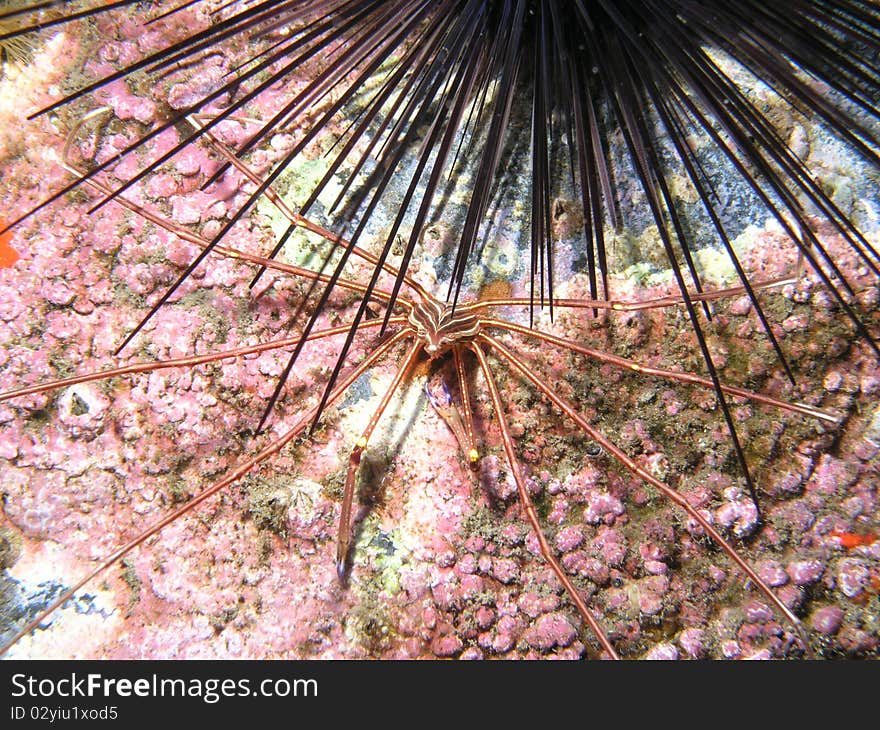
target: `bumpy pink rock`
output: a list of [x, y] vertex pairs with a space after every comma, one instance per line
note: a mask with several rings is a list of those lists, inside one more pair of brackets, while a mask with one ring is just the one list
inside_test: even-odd
[[840, 628], [843, 620], [844, 614], [843, 610], [839, 607], [835, 606], [825, 606], [815, 611], [811, 618], [811, 624], [813, 629], [825, 635], [834, 635]]

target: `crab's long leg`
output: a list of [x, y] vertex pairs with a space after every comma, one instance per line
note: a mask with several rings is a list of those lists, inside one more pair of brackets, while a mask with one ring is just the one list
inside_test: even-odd
[[[441, 381], [443, 392], [442, 397], [437, 397], [426, 382], [424, 390], [430, 404], [450, 429], [455, 437], [459, 447], [473, 469], [478, 465], [479, 457], [472, 445], [473, 441], [470, 436], [457, 407], [453, 402], [445, 383]], [[467, 457], [471, 454], [476, 455], [473, 460]]]
[[629, 471], [657, 489], [661, 493], [686, 512], [688, 516], [695, 520], [712, 539], [748, 577], [755, 585], [773, 604], [797, 631], [809, 652], [809, 646], [801, 623], [787, 607], [738, 553], [692, 505], [680, 494], [642, 468], [614, 443], [582, 417], [573, 405], [559, 396], [549, 387], [524, 363], [493, 337], [481, 332], [477, 338], [487, 344], [527, 380], [537, 388], [567, 416], [571, 419], [591, 438], [610, 454]]
[[[213, 253], [255, 264], [265, 268], [323, 283], [329, 283], [330, 276], [301, 267], [245, 252], [229, 246], [217, 244], [212, 247], [211, 242], [182, 226], [173, 223], [118, 194], [113, 199], [116, 203], [182, 239], [205, 249], [211, 248]], [[348, 279], [341, 278], [335, 283], [339, 287], [360, 293], [366, 293], [366, 287]], [[89, 186], [105, 194], [111, 194], [113, 189], [96, 179], [90, 178], [83, 181]], [[391, 294], [380, 289], [373, 289], [370, 293], [371, 297], [382, 302], [390, 301]], [[76, 167], [63, 162], [65, 169], [74, 174], [82, 174]], [[401, 305], [411, 308], [411, 304], [405, 300], [399, 300]], [[330, 241], [335, 244], [339, 238]], [[325, 230], [328, 235], [334, 235]]]
[[[603, 300], [560, 298], [553, 298], [553, 307], [581, 309], [597, 309], [628, 312], [663, 308], [684, 303], [682, 295], [670, 295], [642, 301], [609, 299]], [[515, 298], [489, 298], [457, 306], [456, 311], [466, 312], [490, 307], [505, 306], [529, 306], [534, 303], [527, 297]], [[692, 302], [710, 302], [747, 293], [742, 285], [720, 289], [688, 293]], [[780, 287], [798, 282], [799, 275], [792, 275], [769, 280], [756, 282], [751, 285], [753, 290], [762, 290]]]
[[[374, 265], [380, 265], [379, 257], [349, 242], [291, 209], [270, 185], [265, 191], [265, 195], [290, 222], [319, 235], [337, 247], [348, 248], [357, 256]], [[224, 159], [255, 185], [259, 186], [263, 183], [262, 179], [210, 132], [202, 132], [203, 138], [207, 139], [213, 149], [219, 153]], [[421, 297], [428, 295], [424, 288], [406, 274], [401, 279]], [[398, 270], [390, 264], [382, 262], [381, 268], [396, 277], [400, 275]], [[196, 117], [190, 116], [188, 120], [190, 124], [200, 130], [204, 129]]]
[[[135, 537], [122, 545], [105, 558], [90, 572], [55, 600], [0, 649], [0, 656], [22, 638], [35, 629], [51, 614], [71, 598], [84, 586], [153, 535], [223, 489], [244, 476], [255, 467], [277, 453], [310, 426], [318, 411], [318, 405], [301, 415], [293, 427], [274, 440], [252, 457], [242, 462], [222, 480], [204, 490], [183, 505], [148, 527]], [[378, 347], [361, 363], [350, 371], [331, 392], [328, 402], [334, 402], [365, 372], [391, 349], [405, 332], [388, 339]]]
[[471, 407], [469, 391], [463, 357], [462, 345], [456, 344], [453, 349], [454, 362], [458, 380], [464, 414], [464, 429], [467, 451], [465, 455], [470, 469], [476, 469], [479, 463], [479, 452], [476, 446], [473, 424], [473, 412]]
[[[159, 361], [134, 363], [116, 368], [78, 375], [25, 387], [0, 393], [0, 403], [16, 397], [45, 392], [84, 383], [125, 375], [149, 372], [160, 369], [176, 367], [189, 367], [236, 357], [287, 347], [296, 346], [303, 338], [291, 337], [269, 342], [201, 355], [184, 357]], [[345, 325], [311, 333], [304, 340], [310, 341], [342, 334], [348, 334], [351, 325]], [[358, 329], [377, 328], [383, 323], [378, 319], [363, 322]], [[408, 320], [404, 317], [392, 317], [390, 322], [394, 324], [403, 324]]]
[[463, 418], [458, 408], [453, 402], [451, 395], [443, 382], [443, 396], [438, 398], [431, 390], [426, 382], [425, 393], [431, 405], [453, 433], [468, 465], [473, 471], [479, 467], [480, 455], [476, 445], [475, 432], [467, 378], [464, 366], [462, 346], [455, 343], [452, 348], [457, 380], [459, 384], [459, 391], [464, 413]]
[[[386, 390], [378, 406], [372, 415], [366, 427], [350, 453], [339, 523], [337, 545], [337, 575], [342, 583], [345, 579], [345, 568], [351, 540], [351, 516], [356, 476], [363, 452], [373, 431], [395, 392], [410, 370], [412, 365], [424, 347], [422, 341], [415, 341], [403, 363], [398, 369], [391, 384]], [[388, 342], [395, 343], [412, 334], [410, 330], [404, 329]]]
[[[663, 369], [641, 364], [625, 358], [584, 346], [572, 341], [509, 322], [489, 318], [482, 321], [483, 326], [497, 328], [533, 337], [552, 344], [568, 349], [609, 364], [638, 373], [656, 376], [685, 383], [697, 385], [714, 390], [714, 384], [710, 379], [693, 373]], [[806, 404], [784, 401], [746, 389], [721, 383], [720, 387], [725, 393], [815, 418], [834, 424], [840, 423], [840, 418], [831, 413]]]
[[[580, 596], [576, 589], [557, 561], [543, 533], [541, 525], [525, 484], [514, 449], [512, 438], [510, 434], [499, 393], [484, 352], [479, 345], [474, 344], [470, 348], [475, 354], [488, 385], [491, 398], [499, 425], [504, 449], [516, 484], [521, 506], [537, 538], [542, 555], [551, 569], [560, 581], [576, 605], [577, 609], [609, 656], [615, 660], [619, 657], [607, 636]], [[493, 345], [491, 338], [483, 338], [488, 344]]]

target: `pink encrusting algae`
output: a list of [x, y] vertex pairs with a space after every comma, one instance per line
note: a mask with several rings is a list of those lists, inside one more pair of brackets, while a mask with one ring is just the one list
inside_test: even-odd
[[[365, 453], [350, 583], [343, 587], [335, 575], [335, 542], [348, 454], [395, 373], [395, 357], [374, 367], [326, 414], [314, 435], [289, 446], [235, 485], [164, 529], [88, 586], [9, 652], [17, 657], [574, 658], [597, 655], [596, 644], [545, 562], [523, 516], [481, 378], [473, 381], [482, 458], [478, 472], [468, 469], [455, 436], [425, 398], [421, 371], [393, 402]], [[819, 657], [875, 655], [880, 639], [880, 542], [845, 545], [838, 535], [876, 533], [878, 525], [877, 365], [872, 353], [852, 332], [820, 285], [804, 280], [761, 293], [799, 382], [790, 388], [742, 294], [717, 303], [709, 340], [723, 380], [787, 400], [806, 401], [843, 417], [836, 427], [735, 398], [732, 408], [761, 492], [761, 520], [738, 474], [728, 436], [711, 392], [619, 369], [518, 337], [520, 355], [644, 468], [674, 486], [737, 546], [784, 603], [800, 616]], [[290, 349], [84, 384], [0, 403], [0, 450], [7, 605], [32, 614], [120, 544], [228, 472], [312, 406], [336, 360], [338, 337], [306, 346], [265, 435], [253, 434]], [[252, 265], [211, 255], [116, 359], [112, 353], [198, 252], [198, 248], [111, 202], [89, 216], [96, 194], [85, 186], [15, 229], [20, 261], [0, 270], [0, 391], [122, 364], [200, 354], [291, 336], [291, 318], [306, 285], [284, 274], [270, 273], [251, 291]], [[498, 366], [509, 422], [549, 541], [622, 655], [659, 659], [803, 656], [795, 631], [693, 522], [600, 450], [534, 391]], [[699, 371], [702, 363], [682, 310], [676, 307], [592, 318], [590, 311], [556, 312], [553, 333], [654, 366]], [[245, 198], [246, 185], [229, 176], [205, 193], [198, 189], [218, 159], [194, 145], [125, 197], [210, 238]], [[3, 216], [20, 214], [70, 179], [49, 151], [59, 153], [81, 107], [67, 119], [3, 125]], [[101, 160], [131, 141], [137, 128], [155, 121], [160, 101], [119, 81], [97, 96], [123, 123], [98, 136], [84, 129], [74, 147], [74, 158]], [[67, 33], [38, 52], [32, 73], [0, 79], [9, 118], [19, 120], [52, 98], [42, 90], [60, 82], [63, 67], [79, 50]], [[113, 42], [99, 42], [86, 68], [99, 76], [163, 43], [159, 30], [102, 18], [100, 28]], [[750, 229], [743, 263], [757, 281], [790, 274], [796, 265], [789, 242], [771, 225]], [[878, 289], [853, 258], [824, 231], [841, 269], [852, 273], [872, 331], [878, 331]], [[240, 250], [264, 254], [272, 245], [267, 209], [261, 207], [225, 241]], [[178, 73], [161, 99], [182, 107], [233, 60], [216, 58], [190, 81]], [[671, 293], [668, 284], [643, 287], [616, 277], [615, 299], [647, 299]], [[344, 324], [353, 314], [353, 298], [340, 291], [322, 317], [322, 327]], [[294, 129], [248, 162], [262, 172], [294, 142]], [[577, 276], [559, 287], [559, 297], [585, 296], [586, 282]], [[136, 173], [144, 159], [134, 155], [114, 171], [121, 178]], [[358, 339], [350, 363], [376, 345], [369, 331]], [[245, 123], [229, 123], [221, 131], [228, 141], [245, 138]], [[178, 141], [174, 131], [157, 139], [157, 152]]]

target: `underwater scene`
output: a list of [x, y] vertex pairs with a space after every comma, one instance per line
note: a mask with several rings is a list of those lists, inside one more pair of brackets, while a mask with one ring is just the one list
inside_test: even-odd
[[853, 0], [800, 2], [786, 12], [758, 3], [516, 0], [40, 3], [0, 3], [0, 642], [9, 658], [556, 659], [875, 659], [880, 645], [880, 61], [880, 8]]

